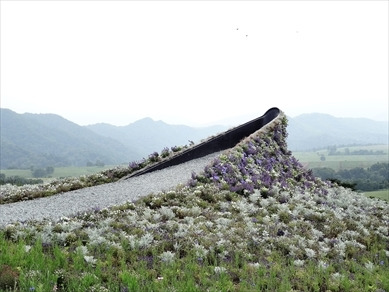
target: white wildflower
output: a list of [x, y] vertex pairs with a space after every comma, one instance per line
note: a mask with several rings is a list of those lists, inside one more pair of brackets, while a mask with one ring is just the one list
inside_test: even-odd
[[164, 217], [162, 218], [169, 220], [175, 217], [175, 213], [168, 207], [162, 206], [159, 210], [160, 214]]
[[194, 246], [195, 252], [197, 257], [203, 258], [204, 257], [208, 254], [209, 251], [203, 246], [196, 243]]
[[222, 252], [218, 254], [218, 257], [222, 260], [223, 260], [227, 259], [228, 253], [229, 252], [225, 250], [223, 251]]
[[313, 228], [312, 227], [312, 232], [315, 238], [317, 239], [323, 236], [324, 234], [324, 233], [317, 229]]
[[181, 244], [180, 244], [177, 242], [175, 242], [173, 246], [176, 251], [180, 249], [181, 248]]
[[327, 263], [321, 260], [320, 260], [318, 264], [319, 268], [322, 269], [327, 269], [328, 265]]
[[305, 248], [305, 252], [308, 258], [314, 258], [316, 254], [316, 253], [313, 249], [307, 248]]
[[299, 267], [303, 266], [305, 262], [303, 261], [305, 260], [296, 260], [293, 262], [295, 266]]
[[213, 222], [209, 221], [208, 221], [204, 223], [205, 226], [210, 229], [213, 228], [214, 224]]
[[126, 238], [128, 240], [129, 244], [133, 250], [134, 249], [137, 247], [137, 241], [135, 236], [133, 235], [127, 235]]
[[78, 246], [76, 249], [76, 251], [80, 253], [85, 256], [86, 255], [88, 254], [88, 250], [86, 246]]
[[262, 220], [264, 224], [267, 224], [271, 222], [271, 220], [269, 216], [267, 215], [263, 217]]
[[93, 228], [89, 228], [85, 230], [89, 237], [91, 246], [92, 245], [100, 245], [106, 243], [107, 240], [102, 236], [105, 230], [103, 229]]
[[217, 266], [213, 268], [215, 269], [214, 270], [215, 274], [221, 274], [226, 272], [226, 268], [225, 267], [221, 267]]
[[162, 216], [160, 213], [154, 213], [152, 217], [152, 218], [155, 222], [159, 222], [161, 220]]
[[191, 208], [190, 212], [193, 217], [195, 217], [201, 214], [202, 210], [200, 207], [196, 206], [195, 206]]
[[147, 247], [153, 242], [154, 238], [152, 234], [146, 233], [146, 234], [142, 236], [139, 240], [138, 244], [140, 248], [144, 248]]
[[193, 217], [187, 216], [184, 218], [184, 222], [190, 226], [192, 226], [194, 224], [194, 220], [195, 220]]
[[119, 242], [110, 242], [109, 244], [110, 246], [119, 250], [122, 250], [123, 248]]
[[335, 243], [335, 248], [337, 252], [338, 252], [340, 256], [344, 257], [345, 255], [346, 244], [344, 242], [340, 241], [336, 244]]
[[260, 191], [256, 189], [253, 194], [252, 193], [249, 197], [249, 199], [252, 203], [256, 203], [261, 197]]
[[379, 234], [380, 232], [382, 235], [386, 235], [389, 234], [388, 227], [383, 226], [379, 226], [377, 229], [377, 232], [375, 232]]
[[114, 222], [114, 219], [109, 217], [105, 219], [100, 222], [100, 226], [105, 227], [103, 228], [109, 227], [112, 222]]
[[214, 221], [217, 223], [219, 229], [223, 229], [227, 228], [231, 221], [231, 219], [225, 218], [219, 218]]
[[24, 248], [25, 252], [28, 253], [31, 249], [32, 247], [29, 245], [25, 245]]
[[170, 251], [165, 251], [167, 252], [163, 252], [160, 256], [162, 262], [170, 264], [169, 263], [175, 262], [174, 261], [175, 255], [176, 254]]
[[96, 260], [93, 256], [89, 256], [85, 255], [84, 258], [84, 260], [88, 263], [92, 265], [96, 264], [97, 260], [97, 258]]
[[374, 264], [372, 262], [368, 261], [369, 262], [365, 263], [365, 268], [371, 272], [371, 270], [372, 272], [374, 268]]
[[338, 273], [335, 273], [331, 275], [333, 280], [337, 281], [338, 280], [342, 279], [343, 278], [343, 274], [342, 276], [341, 274], [337, 272]]
[[257, 262], [255, 263], [248, 263], [248, 267], [249, 266], [253, 268], [259, 268], [260, 266], [261, 265]]
[[179, 224], [178, 226], [178, 230], [174, 233], [174, 237], [178, 238], [182, 238], [186, 236], [189, 230], [188, 225], [184, 224]]
[[320, 255], [324, 256], [328, 254], [327, 253], [331, 250], [330, 249], [327, 245], [327, 244], [323, 242], [319, 242], [319, 251]]
[[289, 247], [289, 253], [292, 257], [296, 255], [299, 251], [299, 248], [295, 247], [297, 246], [291, 245]]
[[260, 201], [261, 207], [266, 208], [270, 205], [270, 201], [267, 199], [263, 199]]
[[230, 206], [230, 204], [231, 203], [222, 201], [220, 202], [219, 203], [219, 207], [222, 212], [229, 210]]

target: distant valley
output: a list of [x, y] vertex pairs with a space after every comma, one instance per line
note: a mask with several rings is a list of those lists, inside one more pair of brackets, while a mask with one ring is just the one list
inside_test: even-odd
[[[183, 125], [170, 125], [162, 121], [155, 121], [150, 118], [145, 118], [125, 126], [115, 126], [104, 123], [86, 126], [80, 126], [55, 114], [19, 114], [7, 109], [1, 109], [1, 133], [0, 138], [1, 148], [0, 165], [1, 169], [57, 166], [84, 166], [88, 163], [102, 162], [106, 164], [121, 164], [145, 158], [154, 151], [160, 152], [164, 147], [181, 146], [192, 142], [197, 143], [208, 137], [225, 131], [230, 127], [219, 125], [196, 128]], [[344, 118], [338, 118], [325, 114], [306, 114], [293, 118], [288, 118], [289, 122], [288, 131], [288, 146], [291, 151], [300, 151], [323, 148], [334, 145], [347, 145], [388, 144], [388, 123], [366, 119]]]

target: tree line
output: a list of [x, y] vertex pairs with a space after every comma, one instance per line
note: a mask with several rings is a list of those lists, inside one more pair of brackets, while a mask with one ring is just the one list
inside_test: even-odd
[[380, 162], [372, 165], [368, 168], [357, 167], [350, 169], [345, 169], [337, 171], [327, 167], [323, 168], [316, 168], [312, 169], [314, 175], [321, 178], [325, 180], [329, 180], [350, 188], [361, 191], [371, 191], [389, 188], [389, 163], [384, 163]]
[[338, 155], [383, 155], [387, 154], [383, 151], [381, 150], [372, 150], [360, 149], [351, 151], [349, 148], [345, 148], [343, 152], [339, 151], [337, 151], [337, 147], [335, 146], [329, 146], [328, 148], [327, 146], [328, 154], [329, 156]]
[[7, 177], [4, 173], [0, 173], [0, 185], [9, 184], [20, 186], [28, 184], [38, 184], [43, 183], [43, 180], [41, 179], [32, 179], [26, 178], [19, 176], [11, 176]]

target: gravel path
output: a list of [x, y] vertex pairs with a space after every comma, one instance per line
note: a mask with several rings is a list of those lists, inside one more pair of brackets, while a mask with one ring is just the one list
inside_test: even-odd
[[48, 197], [8, 204], [0, 205], [0, 227], [17, 221], [22, 222], [30, 220], [41, 220], [46, 219], [57, 220], [64, 216], [71, 216], [79, 212], [83, 212], [97, 208], [104, 208], [122, 204], [128, 201], [132, 201], [152, 193], [157, 193], [171, 189], [182, 183], [186, 183], [191, 177], [192, 170], [197, 173], [202, 172], [205, 166], [213, 161], [221, 152], [215, 152], [215, 153], [174, 166], [162, 170], [156, 171], [139, 176], [116, 182], [82, 189], [68, 192]]

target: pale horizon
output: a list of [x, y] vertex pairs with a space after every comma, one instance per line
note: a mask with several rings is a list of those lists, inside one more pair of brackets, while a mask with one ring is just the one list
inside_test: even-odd
[[124, 126], [146, 117], [172, 124], [194, 126], [216, 125], [224, 121], [229, 125], [241, 123], [262, 115], [271, 107], [277, 107], [290, 117], [308, 113], [324, 113], [336, 117], [365, 118], [377, 121], [388, 121], [389, 96], [388, 35], [388, 1], [378, 1], [153, 1], [1, 1], [1, 107], [20, 113], [49, 113], [56, 114], [79, 125], [102, 123]]

